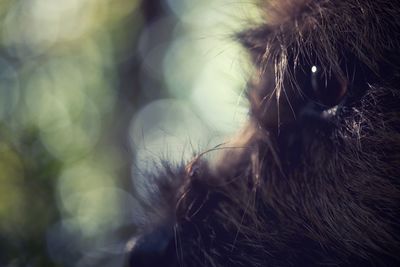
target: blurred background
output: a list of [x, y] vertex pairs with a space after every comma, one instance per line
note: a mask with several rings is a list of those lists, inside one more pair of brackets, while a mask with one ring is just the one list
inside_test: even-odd
[[155, 160], [164, 157], [175, 163], [190, 158], [194, 152], [212, 148], [238, 129], [246, 119], [247, 105], [242, 94], [250, 68], [247, 64], [246, 53], [232, 40], [232, 34], [252, 22], [257, 15], [252, 1], [209, 0], [0, 0], [0, 266], [14, 267], [29, 266], [123, 266], [125, 244], [135, 233], [135, 225], [140, 218], [135, 186], [137, 169], [151, 169]]

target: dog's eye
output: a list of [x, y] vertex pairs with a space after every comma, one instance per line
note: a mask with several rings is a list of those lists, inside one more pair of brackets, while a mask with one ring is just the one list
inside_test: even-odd
[[347, 81], [343, 78], [341, 78], [337, 75], [333, 73], [326, 73], [320, 66], [316, 65], [312, 65], [309, 69], [307, 86], [312, 88], [306, 88], [306, 91], [312, 91], [312, 96], [313, 100], [322, 105], [328, 107], [332, 107], [338, 104], [343, 98], [347, 90]]

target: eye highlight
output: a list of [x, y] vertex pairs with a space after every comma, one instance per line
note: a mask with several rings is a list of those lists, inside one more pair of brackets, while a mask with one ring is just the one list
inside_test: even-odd
[[311, 67], [311, 71], [312, 73], [316, 73], [318, 70], [317, 65], [316, 67], [315, 65]]
[[[313, 92], [318, 93], [319, 89], [320, 91], [322, 87], [323, 89], [323, 85], [321, 84], [323, 81], [321, 75], [321, 69], [315, 65], [314, 64], [311, 68], [311, 84], [313, 91]], [[325, 84], [326, 86], [326, 83]]]

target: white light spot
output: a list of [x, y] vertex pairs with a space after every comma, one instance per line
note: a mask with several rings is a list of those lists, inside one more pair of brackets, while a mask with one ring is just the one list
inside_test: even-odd
[[311, 71], [313, 72], [311, 73], [316, 73], [317, 71], [317, 67], [316, 66], [312, 66]]
[[323, 110], [322, 117], [325, 118], [329, 118], [335, 116], [337, 112], [338, 107], [337, 105], [333, 107], [324, 111]]

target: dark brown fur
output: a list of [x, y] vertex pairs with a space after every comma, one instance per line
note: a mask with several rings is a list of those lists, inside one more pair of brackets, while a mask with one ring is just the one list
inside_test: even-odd
[[[131, 266], [385, 266], [400, 266], [400, 36], [400, 2], [385, 0], [351, 0], [335, 1], [277, 0], [261, 2], [260, 6], [265, 12], [265, 23], [239, 33], [238, 38], [249, 51], [258, 70], [249, 82], [248, 95], [251, 107], [248, 125], [238, 136], [228, 143], [195, 157], [192, 161], [176, 169], [165, 163], [158, 174], [152, 176], [158, 185], [156, 192], [158, 196], [147, 202], [146, 209], [153, 209], [157, 218], [135, 242], [131, 256]], [[309, 89], [310, 67], [318, 66], [321, 90]], [[219, 153], [219, 159], [212, 161], [205, 159], [205, 153]]]

